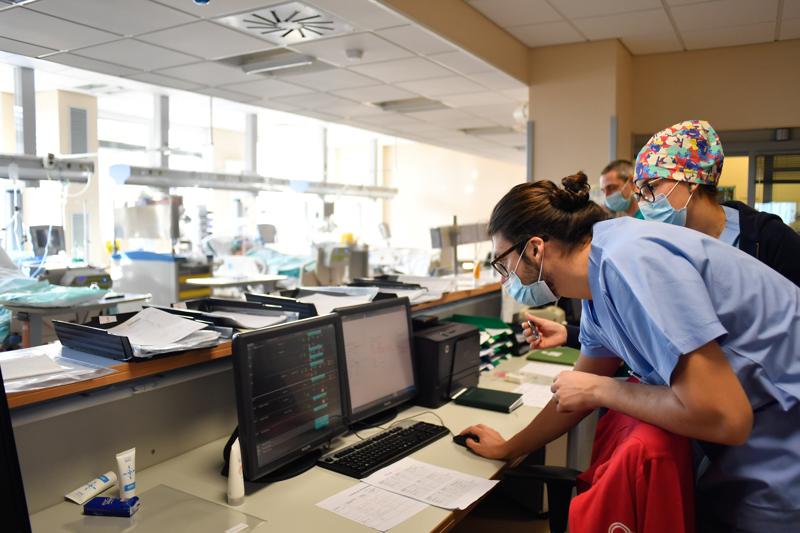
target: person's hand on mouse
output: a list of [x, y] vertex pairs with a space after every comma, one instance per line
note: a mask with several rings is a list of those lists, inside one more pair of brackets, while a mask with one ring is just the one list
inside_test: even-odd
[[479, 438], [478, 442], [469, 437], [466, 441], [466, 444], [469, 449], [480, 456], [492, 459], [506, 459], [507, 454], [506, 447], [507, 441], [495, 430], [482, 424], [478, 424], [469, 427], [461, 431], [460, 435], [473, 434]]
[[564, 345], [567, 340], [567, 328], [560, 323], [539, 317], [532, 314], [526, 313], [527, 318], [536, 328], [539, 334], [538, 339], [527, 322], [522, 322], [523, 330], [523, 334], [532, 349], [544, 349], [556, 347]]

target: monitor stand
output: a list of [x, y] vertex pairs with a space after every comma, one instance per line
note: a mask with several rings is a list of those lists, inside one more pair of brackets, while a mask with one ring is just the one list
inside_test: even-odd
[[349, 426], [350, 429], [356, 431], [378, 427], [394, 419], [398, 414], [398, 410], [396, 407], [392, 407], [369, 417], [354, 423]]
[[318, 460], [322, 456], [322, 452], [319, 448], [311, 451], [278, 469], [251, 482], [257, 483], [271, 483], [286, 480], [301, 474], [315, 466]]
[[[322, 455], [322, 449], [316, 449], [311, 451], [278, 469], [262, 477], [252, 481], [252, 483], [271, 483], [288, 479], [296, 476], [312, 468]], [[237, 426], [230, 437], [223, 450], [223, 456], [224, 464], [220, 474], [227, 477], [229, 464], [230, 450], [233, 443], [239, 435]]]

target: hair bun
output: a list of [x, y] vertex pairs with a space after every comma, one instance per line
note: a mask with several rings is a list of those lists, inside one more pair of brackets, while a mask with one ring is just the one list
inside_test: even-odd
[[563, 189], [558, 189], [556, 196], [558, 207], [563, 210], [570, 212], [579, 210], [585, 207], [589, 204], [590, 200], [589, 192], [590, 188], [586, 174], [580, 171], [575, 174], [562, 178]]

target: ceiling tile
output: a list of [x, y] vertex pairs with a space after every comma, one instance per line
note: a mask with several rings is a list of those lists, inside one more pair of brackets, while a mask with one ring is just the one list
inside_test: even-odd
[[204, 5], [199, 5], [190, 0], [154, 0], [161, 4], [175, 8], [200, 18], [210, 18], [239, 12], [254, 8], [260, 8], [266, 5], [281, 3], [280, 0], [213, 0]]
[[353, 103], [339, 97], [323, 93], [312, 93], [308, 94], [275, 98], [276, 101], [285, 103], [303, 108], [322, 109], [326, 106], [331, 105], [343, 105], [349, 103]]
[[774, 40], [775, 22], [767, 22], [744, 26], [724, 28], [710, 28], [702, 30], [682, 32], [683, 39], [688, 49], [700, 49], [733, 46], [769, 42]]
[[0, 37], [0, 50], [11, 53], [33, 57], [55, 52], [56, 50], [26, 43], [2, 37]]
[[410, 81], [448, 76], [453, 74], [451, 71], [425, 59], [416, 57], [408, 59], [363, 65], [354, 66], [349, 69], [390, 84], [403, 81]]
[[318, 72], [296, 75], [291, 75], [287, 74], [283, 78], [290, 82], [319, 91], [328, 91], [358, 87], [362, 87], [380, 84], [375, 80], [359, 74], [342, 69], [331, 69]]
[[494, 92], [485, 91], [483, 92], [459, 94], [442, 97], [441, 101], [447, 105], [456, 108], [460, 108], [472, 106], [479, 106], [495, 104], [511, 103], [511, 101], [507, 96]]
[[510, 26], [540, 23], [563, 20], [559, 13], [549, 5], [546, 0], [469, 0], [470, 5], [481, 12], [498, 25], [505, 28]]
[[[321, 39], [306, 43], [292, 45], [291, 48], [305, 54], [309, 54], [329, 63], [340, 66], [358, 65], [414, 56], [410, 52], [371, 33], [359, 33], [325, 39]], [[345, 52], [349, 49], [359, 49], [364, 53], [361, 59], [354, 61], [347, 58]]]
[[514, 112], [520, 107], [520, 104], [514, 103], [505, 103], [503, 104], [496, 104], [480, 106], [473, 106], [462, 108], [462, 110], [470, 114], [489, 119], [497, 119], [504, 122], [513, 117]]
[[335, 115], [319, 111], [305, 110], [300, 110], [296, 113], [308, 117], [327, 122], [340, 122], [341, 118]]
[[375, 116], [360, 117], [359, 121], [369, 124], [380, 125], [384, 125], [388, 127], [395, 127], [399, 126], [419, 124], [421, 122], [407, 115], [391, 112], [381, 112], [383, 113]]
[[198, 22], [143, 35], [138, 37], [139, 40], [166, 47], [182, 52], [208, 59], [216, 59], [255, 52], [273, 48], [274, 46], [260, 39], [251, 37], [208, 21], [198, 21]]
[[257, 97], [224, 89], [216, 88], [206, 88], [197, 90], [196, 92], [210, 96], [240, 102], [252, 102], [260, 99]]
[[220, 64], [213, 62], [201, 62], [188, 65], [168, 68], [159, 70], [158, 73], [200, 84], [205, 85], [217, 86], [239, 82], [253, 81], [253, 77], [246, 74], [238, 68]]
[[192, 82], [188, 82], [167, 76], [153, 73], [141, 73], [127, 76], [127, 78], [138, 81], [155, 85], [175, 88], [183, 90], [193, 90], [203, 86]]
[[454, 109], [440, 109], [438, 110], [420, 111], [406, 114], [411, 118], [422, 121], [441, 124], [445, 122], [449, 122], [471, 118], [472, 116], [460, 110]]
[[304, 87], [287, 83], [283, 81], [271, 79], [260, 80], [236, 83], [222, 86], [224, 88], [233, 90], [243, 93], [261, 97], [262, 99], [311, 93], [313, 91]]
[[109, 41], [119, 38], [115, 34], [90, 28], [54, 17], [22, 8], [13, 8], [0, 12], [0, 25], [4, 37], [58, 50], [67, 50]]
[[679, 31], [703, 30], [707, 29], [749, 25], [755, 23], [776, 21], [778, 0], [719, 0], [706, 3], [672, 7], [671, 12]]
[[416, 97], [416, 94], [388, 85], [380, 85], [376, 86], [348, 89], [333, 91], [336, 95], [360, 102], [369, 103], [382, 102]]
[[397, 83], [400, 87], [423, 95], [424, 96], [434, 98], [440, 96], [476, 92], [482, 91], [483, 87], [474, 82], [459, 76], [450, 76], [448, 77]]
[[114, 42], [81, 49], [75, 52], [78, 55], [119, 64], [142, 70], [151, 70], [198, 61], [197, 58], [131, 39], [126, 39]]
[[429, 59], [456, 71], [462, 74], [471, 74], [492, 71], [494, 68], [489, 64], [462, 51], [458, 50], [456, 51], [431, 55]]
[[594, 0], [554, 0], [554, 4], [563, 15], [571, 19], [600, 16], [614, 14], [620, 14], [627, 13], [639, 10], [662, 8], [661, 0], [604, 0], [600, 1]]
[[508, 28], [509, 32], [529, 47], [538, 47], [586, 41], [585, 38], [570, 24], [564, 21], [522, 26], [517, 26]]
[[132, 35], [160, 29], [192, 21], [194, 17], [162, 5], [147, 1], [113, 0], [40, 0], [28, 6], [29, 9], [59, 17], [63, 19], [84, 24], [121, 35]]
[[500, 71], [493, 71], [495, 72], [490, 72], [471, 75], [468, 77], [487, 88], [495, 90], [516, 89], [527, 89], [527, 85], [512, 77]]
[[611, 39], [626, 35], [641, 35], [651, 33], [663, 33], [667, 30], [671, 31], [671, 24], [667, 15], [663, 9], [638, 11], [620, 14], [573, 20], [575, 24], [584, 35], [592, 40]]
[[500, 91], [503, 95], [507, 96], [512, 99], [519, 102], [528, 102], [530, 97], [528, 87], [523, 87], [515, 89], [508, 89]]
[[417, 26], [411, 25], [406, 25], [376, 31], [376, 33], [385, 39], [420, 54], [427, 55], [455, 50], [453, 46], [441, 38]]
[[409, 23], [405, 19], [393, 13], [376, 2], [370, 2], [362, 0], [307, 0], [309, 4], [333, 13], [345, 19], [352, 24], [366, 30], [373, 30], [395, 26]]
[[46, 57], [46, 60], [52, 62], [101, 73], [119, 76], [131, 75], [139, 71], [127, 67], [83, 57], [67, 53], [62, 53]]
[[361, 117], [366, 116], [379, 115], [383, 113], [383, 111], [374, 107], [352, 102], [345, 101], [342, 103], [329, 104], [317, 109], [348, 119], [352, 117]]
[[800, 39], [800, 17], [795, 19], [783, 20], [781, 23], [779, 39], [781, 40], [796, 39]]
[[297, 106], [292, 105], [275, 101], [270, 99], [259, 100], [258, 104], [264, 107], [275, 110], [279, 111], [288, 112], [292, 112], [301, 109]]

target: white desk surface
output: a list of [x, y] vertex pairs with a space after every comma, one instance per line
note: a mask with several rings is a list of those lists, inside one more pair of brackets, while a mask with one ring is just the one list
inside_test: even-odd
[[287, 279], [287, 277], [282, 275], [257, 275], [259, 276], [233, 277], [200, 277], [187, 279], [185, 283], [189, 285], [218, 288], [241, 286], [263, 284], [273, 284]]
[[[357, 483], [355, 479], [317, 467], [294, 478], [264, 486], [247, 495], [244, 505], [234, 509], [267, 521], [254, 530], [259, 533], [268, 531], [285, 532], [368, 532], [373, 530], [318, 507], [316, 503]], [[137, 494], [158, 485], [163, 484], [220, 504], [225, 504], [227, 481], [219, 472], [222, 464], [222, 449], [227, 439], [223, 438], [137, 473]], [[540, 410], [532, 407], [523, 406], [508, 414], [460, 406], [450, 402], [435, 411], [455, 434], [471, 424], [483, 423], [495, 428], [508, 438], [527, 425]], [[488, 479], [497, 475], [504, 466], [504, 462], [484, 459], [453, 443], [451, 437], [445, 437], [411, 454], [415, 459]], [[34, 514], [31, 518], [34, 533], [71, 532], [64, 526], [80, 519], [82, 507], [67, 501]], [[417, 533], [442, 528], [455, 519], [453, 511], [429, 507], [391, 530], [396, 533], [407, 532]], [[480, 386], [512, 391], [517, 385], [488, 374], [482, 374]], [[513, 372], [527, 362], [523, 356], [503, 362], [498, 368]], [[400, 413], [396, 420], [424, 412], [425, 408], [414, 406]], [[357, 437], [351, 434], [335, 441], [333, 448], [357, 441]], [[420, 420], [438, 423], [436, 417], [429, 414], [420, 416]], [[143, 501], [140, 513], [147, 513], [147, 502]], [[367, 430], [359, 434], [367, 436], [376, 430]], [[116, 497], [116, 488], [108, 492]], [[87, 480], [97, 473], [87, 473]], [[137, 450], [138, 455], [149, 450]], [[114, 459], [111, 450], [108, 458]], [[170, 531], [166, 523], [164, 531]]]

